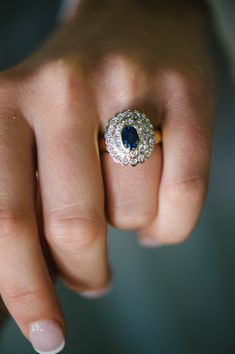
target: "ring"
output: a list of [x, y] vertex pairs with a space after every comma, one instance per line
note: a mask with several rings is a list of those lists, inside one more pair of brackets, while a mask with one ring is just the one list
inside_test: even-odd
[[107, 151], [115, 162], [125, 165], [135, 166], [139, 163], [143, 163], [150, 157], [155, 144], [162, 142], [161, 133], [159, 129], [153, 129], [153, 126], [144, 113], [141, 113], [136, 110], [132, 111], [128, 109], [110, 118], [104, 132], [104, 137], [100, 138], [99, 147], [102, 152]]

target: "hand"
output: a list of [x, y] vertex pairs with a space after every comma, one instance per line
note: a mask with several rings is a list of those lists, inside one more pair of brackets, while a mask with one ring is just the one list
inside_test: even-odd
[[[106, 232], [107, 222], [121, 229], [137, 229], [142, 243], [154, 245], [160, 242], [166, 244], [183, 242], [196, 225], [205, 198], [208, 182], [213, 123], [214, 90], [212, 65], [207, 46], [204, 11], [192, 2], [165, 2], [161, 4], [148, 2], [114, 1], [107, 4], [86, 0], [79, 7], [75, 17], [67, 24], [54, 33], [41, 50], [23, 63], [1, 74], [0, 81], [0, 182], [0, 291], [5, 303], [24, 334], [38, 351], [51, 351], [62, 346], [65, 325], [46, 261], [45, 245], [49, 245], [52, 260], [69, 287], [86, 296], [97, 296], [103, 294], [110, 283], [111, 273], [108, 262]], [[146, 113], [155, 125], [161, 124], [163, 139], [162, 148], [157, 145], [149, 160], [134, 168], [115, 164], [107, 153], [100, 155], [98, 149], [98, 136], [103, 133], [108, 120], [114, 114], [127, 108], [134, 108]], [[37, 169], [39, 178], [34, 174]]]

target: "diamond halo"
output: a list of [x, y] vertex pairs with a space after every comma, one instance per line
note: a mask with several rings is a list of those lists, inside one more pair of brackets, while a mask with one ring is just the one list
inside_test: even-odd
[[[125, 165], [135, 166], [140, 163], [144, 163], [150, 156], [153, 150], [155, 141], [155, 136], [153, 126], [150, 121], [146, 116], [146, 115], [137, 111], [126, 110], [110, 118], [106, 127], [104, 135], [106, 148], [113, 160], [118, 163]], [[132, 135], [135, 130], [136, 134]]]

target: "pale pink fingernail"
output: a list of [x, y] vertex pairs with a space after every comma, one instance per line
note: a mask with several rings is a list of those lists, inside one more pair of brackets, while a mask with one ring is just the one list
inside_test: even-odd
[[141, 237], [143, 238], [139, 238], [138, 241], [141, 245], [141, 246], [148, 247], [161, 247], [162, 245], [162, 243], [156, 239], [149, 237]]
[[29, 335], [31, 343], [35, 350], [37, 352], [41, 354], [54, 354], [59, 353], [63, 349], [65, 345], [65, 341], [63, 333], [61, 329], [57, 323], [51, 320], [47, 320], [43, 321], [35, 322], [30, 325], [29, 331]]
[[110, 293], [110, 292], [112, 288], [112, 284], [111, 284], [107, 287], [102, 289], [96, 290], [92, 290], [79, 292], [79, 295], [89, 298], [97, 298], [102, 297], [107, 294]]

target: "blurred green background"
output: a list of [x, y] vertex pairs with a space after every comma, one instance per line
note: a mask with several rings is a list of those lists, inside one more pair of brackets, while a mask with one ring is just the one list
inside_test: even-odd
[[[155, 249], [145, 249], [139, 246], [135, 234], [130, 232], [122, 232], [109, 228], [109, 239], [110, 259], [114, 272], [114, 288], [108, 297], [96, 300], [85, 299], [65, 288], [62, 283], [58, 283], [58, 291], [68, 324], [68, 334], [67, 345], [62, 353], [69, 354], [202, 354], [235, 354], [235, 196], [235, 96], [225, 58], [219, 42], [212, 33], [212, 46], [218, 73], [219, 100], [215, 133], [211, 178], [208, 198], [199, 224], [192, 236], [185, 244], [174, 246], [165, 246]], [[37, 48], [56, 23], [61, 1], [31, 1], [27, 0], [15, 1], [0, 1], [0, 68], [4, 69], [17, 63]], [[23, 337], [13, 321], [9, 320], [0, 335], [0, 354], [29, 354], [34, 352], [31, 346]]]

